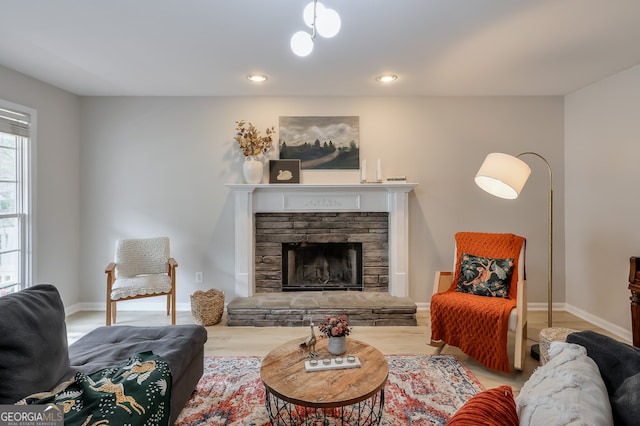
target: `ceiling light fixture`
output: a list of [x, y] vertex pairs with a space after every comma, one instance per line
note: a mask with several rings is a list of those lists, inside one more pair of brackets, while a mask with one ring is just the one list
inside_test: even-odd
[[261, 74], [251, 74], [247, 76], [247, 79], [253, 82], [263, 82], [267, 80], [267, 78], [265, 75]]
[[385, 83], [393, 82], [394, 81], [398, 79], [397, 75], [393, 74], [384, 74], [382, 75], [377, 77], [376, 79], [378, 82]]
[[323, 37], [328, 38], [334, 37], [339, 31], [341, 26], [341, 20], [339, 15], [335, 10], [327, 8], [316, 0], [314, 0], [307, 5], [303, 12], [303, 19], [306, 25], [312, 29], [311, 34], [304, 31], [298, 31], [291, 37], [290, 46], [293, 52], [297, 55], [303, 57], [309, 55], [312, 51], [314, 46], [313, 41], [318, 34]]

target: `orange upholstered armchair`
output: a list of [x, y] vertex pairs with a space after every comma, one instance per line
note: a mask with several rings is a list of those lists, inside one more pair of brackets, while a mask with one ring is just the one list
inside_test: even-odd
[[507, 346], [509, 329], [515, 332], [514, 369], [522, 371], [526, 354], [527, 326], [525, 260], [525, 238], [512, 234], [499, 234], [463, 232], [456, 234], [454, 272], [436, 272], [433, 293], [430, 306], [431, 318], [431, 346], [451, 345], [456, 347], [489, 368], [505, 372], [511, 372]]

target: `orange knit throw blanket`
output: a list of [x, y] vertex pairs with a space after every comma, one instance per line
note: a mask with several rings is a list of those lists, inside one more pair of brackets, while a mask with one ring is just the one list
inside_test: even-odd
[[[497, 234], [462, 232], [456, 234], [457, 259], [452, 285], [446, 292], [433, 295], [430, 306], [432, 340], [439, 340], [456, 347], [489, 368], [498, 371], [511, 372], [507, 349], [508, 324], [510, 312], [516, 305], [518, 274], [518, 259], [525, 238], [512, 234]], [[462, 253], [491, 258], [514, 258], [514, 265], [509, 292], [509, 298], [480, 296], [455, 291], [459, 278]]]

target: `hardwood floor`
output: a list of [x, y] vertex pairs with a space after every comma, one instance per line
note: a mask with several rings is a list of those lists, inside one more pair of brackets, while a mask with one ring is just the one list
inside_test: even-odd
[[[310, 332], [308, 327], [227, 327], [225, 314], [220, 324], [207, 327], [208, 340], [205, 346], [205, 355], [238, 356], [245, 355], [264, 356], [274, 347], [295, 338], [304, 339]], [[418, 311], [418, 326], [354, 327], [350, 337], [373, 345], [386, 355], [403, 354], [436, 354], [437, 349], [429, 345], [430, 328], [429, 313], [425, 311]], [[503, 384], [511, 385], [516, 395], [538, 364], [530, 355], [528, 348], [524, 371], [508, 374], [495, 372], [486, 368], [453, 347], [444, 346], [442, 354], [454, 354], [467, 366], [487, 389]], [[67, 317], [67, 328], [69, 344], [96, 327], [104, 325], [105, 311], [77, 312]], [[159, 312], [145, 312], [119, 311], [117, 325], [170, 325], [170, 318]], [[563, 311], [554, 311], [554, 326], [580, 330], [591, 329], [621, 340], [618, 336], [612, 335], [573, 315]], [[528, 332], [529, 338], [528, 347], [537, 342], [539, 330], [546, 327], [546, 312], [528, 312], [529, 321]], [[190, 312], [180, 310], [177, 314], [177, 324], [189, 324], [193, 322]], [[513, 360], [513, 336], [511, 332], [509, 338], [510, 356]]]

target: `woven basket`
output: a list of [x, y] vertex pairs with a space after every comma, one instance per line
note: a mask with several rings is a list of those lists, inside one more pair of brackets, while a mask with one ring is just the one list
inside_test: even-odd
[[192, 316], [195, 322], [200, 325], [207, 326], [214, 325], [220, 322], [224, 309], [224, 292], [214, 289], [205, 291], [197, 290], [191, 297], [191, 306]]

